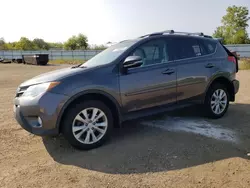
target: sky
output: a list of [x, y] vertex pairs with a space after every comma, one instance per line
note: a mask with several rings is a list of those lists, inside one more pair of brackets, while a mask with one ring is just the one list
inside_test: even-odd
[[[88, 38], [90, 44], [105, 44], [109, 41], [116, 42], [127, 39], [138, 37], [142, 35], [154, 32], [172, 29], [177, 31], [196, 32], [203, 32], [211, 36], [216, 27], [220, 25], [222, 16], [226, 14], [226, 8], [232, 5], [243, 6], [247, 6], [250, 12], [250, 0], [0, 0], [1, 11], [0, 22], [0, 38], [3, 37], [7, 43], [19, 40], [23, 36], [31, 39], [38, 38], [42, 38], [46, 41], [51, 42], [64, 42], [70, 37], [79, 33], [85, 34]], [[247, 32], [250, 33], [250, 27]]]

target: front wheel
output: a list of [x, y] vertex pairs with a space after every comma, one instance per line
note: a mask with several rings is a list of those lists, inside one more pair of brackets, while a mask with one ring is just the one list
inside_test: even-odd
[[62, 125], [62, 130], [63, 134], [70, 144], [75, 147], [79, 149], [85, 150], [92, 149], [98, 147], [104, 143], [109, 137], [111, 133], [113, 126], [113, 117], [111, 112], [109, 108], [103, 103], [100, 101], [92, 100], [90, 101], [84, 101], [84, 102], [71, 107], [67, 112]]
[[209, 89], [205, 100], [205, 104], [204, 104], [207, 115], [212, 118], [216, 119], [222, 117], [227, 111], [229, 104], [229, 95], [227, 90], [226, 87], [221, 84], [215, 84]]

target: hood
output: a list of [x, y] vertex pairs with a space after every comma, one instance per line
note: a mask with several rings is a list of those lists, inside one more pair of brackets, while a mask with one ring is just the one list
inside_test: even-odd
[[37, 84], [42, 83], [53, 81], [61, 80], [62, 79], [78, 73], [80, 73], [86, 70], [91, 69], [89, 68], [79, 68], [81, 67], [74, 68], [68, 67], [70, 68], [65, 68], [53, 71], [39, 75], [33, 78], [22, 83], [20, 86], [21, 87]]

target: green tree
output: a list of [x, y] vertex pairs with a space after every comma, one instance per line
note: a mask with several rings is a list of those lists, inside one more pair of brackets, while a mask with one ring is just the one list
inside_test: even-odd
[[103, 50], [107, 48], [107, 46], [103, 45], [95, 45], [91, 47], [88, 49], [97, 50]]
[[49, 50], [49, 48], [50, 48], [48, 43], [47, 43], [42, 39], [37, 38], [33, 40], [33, 43], [36, 49], [41, 50], [39, 49], [44, 50]]
[[87, 36], [83, 35], [84, 34], [79, 34], [77, 37], [77, 45], [78, 49], [86, 49], [88, 46], [88, 41]]
[[6, 44], [6, 49], [11, 50], [15, 50], [16, 48], [16, 43], [18, 42], [14, 42], [10, 43], [11, 42], [7, 43]]
[[0, 38], [0, 50], [6, 50], [7, 48], [4, 38]]
[[84, 49], [86, 49], [88, 46], [88, 40], [86, 36], [82, 34], [77, 35], [79, 36], [73, 36], [68, 39], [64, 44], [64, 48], [68, 50]]
[[48, 43], [49, 47], [49, 48], [56, 49], [63, 49], [63, 43]]
[[35, 48], [35, 47], [34, 43], [27, 38], [25, 37], [21, 37], [19, 41], [16, 43], [15, 48], [15, 49], [20, 50], [34, 50]]
[[224, 27], [223, 26], [219, 26], [219, 28], [218, 26], [214, 32], [213, 37], [219, 38], [223, 38], [224, 40]]
[[213, 35], [213, 37], [219, 38], [223, 38], [224, 43], [227, 44], [244, 44], [249, 42], [249, 38], [247, 33], [248, 23], [250, 17], [248, 16], [249, 12], [247, 7], [240, 6], [238, 7], [234, 5], [227, 8], [227, 12], [225, 16], [223, 16], [221, 22], [222, 22], [222, 26], [217, 27]]
[[77, 37], [75, 36], [73, 36], [67, 40], [64, 44], [64, 48], [67, 50], [76, 50], [77, 48]]

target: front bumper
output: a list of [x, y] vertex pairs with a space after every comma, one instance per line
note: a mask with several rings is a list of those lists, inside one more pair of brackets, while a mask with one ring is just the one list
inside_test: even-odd
[[27, 117], [24, 117], [21, 111], [21, 110], [20, 106], [14, 106], [15, 110], [14, 109], [15, 118], [19, 124], [20, 124], [22, 128], [29, 132], [33, 134], [42, 136], [47, 135], [56, 135], [58, 134], [58, 130], [55, 128], [49, 129], [45, 129], [39, 126], [34, 125], [37, 124], [37, 120], [35, 120], [36, 118], [32, 119], [34, 120], [32, 121], [27, 120]]
[[61, 108], [66, 100], [67, 100], [67, 96], [48, 92], [40, 96], [33, 98], [21, 97], [16, 97], [14, 100], [14, 114], [15, 118], [22, 128], [31, 133], [42, 136], [45, 135], [57, 135], [59, 132], [59, 127], [56, 126], [58, 115], [61, 110]]

